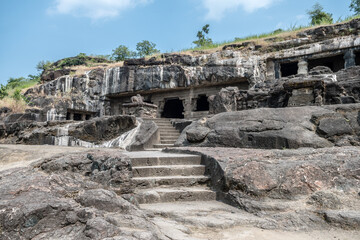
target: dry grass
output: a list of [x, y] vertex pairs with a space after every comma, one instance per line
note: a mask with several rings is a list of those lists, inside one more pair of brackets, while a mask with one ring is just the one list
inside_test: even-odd
[[96, 63], [89, 65], [91, 66], [81, 65], [77, 66], [69, 67], [69, 69], [75, 70], [75, 73], [72, 74], [78, 76], [83, 75], [87, 72], [95, 69], [102, 68], [108, 69], [111, 68], [117, 67], [121, 67], [123, 66], [123, 62], [117, 62], [113, 63]]
[[7, 97], [0, 100], [0, 108], [5, 107], [6, 107], [12, 110], [12, 113], [21, 113], [25, 112], [25, 111], [28, 107], [27, 103], [22, 99], [20, 100], [16, 100], [12, 98]]

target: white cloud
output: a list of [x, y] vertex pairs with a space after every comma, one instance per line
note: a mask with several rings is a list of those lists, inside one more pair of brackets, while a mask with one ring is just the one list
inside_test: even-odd
[[226, 12], [235, 10], [239, 7], [242, 7], [245, 11], [250, 12], [252, 12], [258, 9], [262, 8], [267, 7], [273, 3], [278, 0], [202, 0], [202, 2], [204, 6], [208, 11], [207, 16], [206, 14], [206, 19], [220, 20], [224, 15]]
[[57, 13], [60, 14], [70, 14], [74, 16], [85, 17], [90, 18], [94, 20], [108, 18], [112, 18], [117, 16], [123, 11], [130, 8], [136, 7], [137, 5], [144, 4], [151, 2], [153, 0], [55, 0], [54, 6], [47, 11], [51, 14]]

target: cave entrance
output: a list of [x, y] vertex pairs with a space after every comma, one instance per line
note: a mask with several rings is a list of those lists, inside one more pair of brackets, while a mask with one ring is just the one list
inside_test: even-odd
[[315, 67], [320, 66], [325, 66], [330, 68], [333, 72], [337, 72], [343, 69], [344, 69], [345, 64], [344, 55], [342, 54], [340, 55], [338, 55], [330, 57], [314, 59], [310, 59], [308, 62], [308, 64], [309, 70], [310, 70]]
[[74, 113], [74, 115], [73, 120], [76, 121], [82, 121], [82, 114], [76, 113]]
[[177, 99], [166, 99], [165, 102], [164, 108], [162, 113], [162, 117], [165, 118], [184, 118], [184, 113], [183, 115], [184, 109], [183, 103], [180, 99], [176, 98]]
[[286, 77], [290, 76], [295, 75], [298, 73], [298, 62], [293, 62], [289, 63], [284, 63], [280, 64], [281, 76], [282, 77]]
[[356, 66], [360, 66], [360, 51], [356, 51], [358, 52], [355, 52], [355, 62]]
[[206, 95], [199, 95], [197, 100], [196, 111], [209, 111], [209, 104], [208, 99]]

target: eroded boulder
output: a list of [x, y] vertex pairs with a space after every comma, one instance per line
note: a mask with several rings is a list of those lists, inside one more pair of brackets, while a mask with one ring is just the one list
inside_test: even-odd
[[334, 146], [360, 145], [359, 137], [360, 129], [358, 120], [359, 104], [350, 104], [348, 105], [341, 105], [317, 107], [313, 106], [276, 109], [265, 108], [235, 112], [221, 113], [209, 118], [204, 121], [203, 119], [193, 123], [184, 130], [176, 144], [178, 146], [227, 147], [276, 149], [310, 147], [319, 148]]

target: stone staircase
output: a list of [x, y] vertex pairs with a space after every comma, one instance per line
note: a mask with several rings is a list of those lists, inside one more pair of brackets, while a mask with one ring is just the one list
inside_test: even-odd
[[201, 157], [196, 155], [176, 154], [172, 154], [160, 152], [148, 151], [142, 152], [133, 152], [125, 153], [132, 159], [133, 173], [133, 181], [136, 190], [135, 194], [137, 201], [141, 204], [169, 202], [186, 201], [209, 201], [216, 200], [216, 193], [208, 188], [207, 184], [211, 178], [205, 175], [205, 166], [201, 164]]
[[152, 119], [157, 125], [159, 127], [160, 135], [160, 144], [155, 144], [153, 148], [160, 149], [168, 147], [173, 147], [175, 142], [176, 142], [180, 135], [179, 131], [174, 128], [169, 119], [163, 118], [159, 118], [155, 119]]

